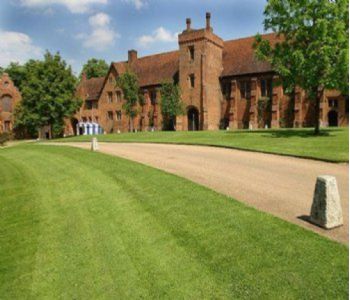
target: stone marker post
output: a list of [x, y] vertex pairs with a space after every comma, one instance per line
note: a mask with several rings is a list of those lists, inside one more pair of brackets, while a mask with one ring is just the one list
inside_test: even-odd
[[317, 177], [314, 194], [310, 217], [310, 221], [315, 224], [320, 226], [326, 229], [331, 229], [343, 225], [343, 220], [342, 211], [336, 178], [333, 176], [323, 175]]
[[91, 144], [91, 151], [97, 151], [98, 149], [98, 142], [96, 137], [94, 137], [93, 139], [92, 137]]

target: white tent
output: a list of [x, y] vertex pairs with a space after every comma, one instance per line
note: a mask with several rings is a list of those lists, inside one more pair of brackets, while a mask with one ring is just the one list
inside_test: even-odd
[[77, 135], [81, 135], [79, 134], [86, 135], [92, 135], [103, 134], [103, 129], [98, 123], [90, 122], [79, 122], [76, 129]]

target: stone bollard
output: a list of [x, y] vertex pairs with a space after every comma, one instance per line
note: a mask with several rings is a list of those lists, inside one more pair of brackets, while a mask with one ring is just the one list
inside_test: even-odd
[[96, 137], [94, 137], [93, 139], [92, 137], [91, 144], [91, 151], [97, 151], [98, 149], [98, 142]]
[[343, 225], [343, 220], [342, 211], [336, 178], [333, 176], [326, 175], [322, 175], [317, 177], [314, 194], [310, 217], [310, 221], [315, 224], [320, 226], [326, 229], [331, 229]]

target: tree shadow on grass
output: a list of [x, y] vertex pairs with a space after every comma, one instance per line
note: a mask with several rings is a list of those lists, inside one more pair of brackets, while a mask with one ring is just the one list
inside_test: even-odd
[[314, 129], [306, 129], [304, 130], [272, 130], [266, 134], [261, 136], [264, 136], [262, 137], [277, 138], [289, 138], [293, 137], [306, 138], [311, 138], [328, 137], [332, 136], [331, 133], [335, 130], [322, 129], [318, 135], [314, 135]]
[[247, 134], [252, 135], [256, 134], [260, 136], [260, 137], [273, 138], [290, 138], [294, 137], [305, 138], [309, 138], [330, 137], [334, 137], [333, 133], [338, 132], [336, 131], [340, 131], [343, 129], [329, 129], [325, 128], [321, 130], [319, 135], [314, 135], [314, 129], [312, 128], [307, 128], [303, 129], [276, 129], [248, 130], [242, 130], [226, 132], [229, 134]]

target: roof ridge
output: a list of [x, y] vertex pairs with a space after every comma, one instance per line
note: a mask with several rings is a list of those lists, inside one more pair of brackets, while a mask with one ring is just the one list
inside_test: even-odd
[[[172, 51], [161, 52], [157, 53], [144, 56], [140, 57], [137, 58], [137, 61], [144, 59], [146, 59], [152, 57], [166, 55], [179, 52], [179, 50], [170, 50]], [[128, 61], [116, 61], [118, 62], [113, 62], [113, 64], [124, 63], [128, 63]]]
[[[238, 41], [250, 39], [255, 37], [257, 35], [251, 35], [251, 36], [236, 38], [238, 39], [225, 40], [224, 43], [229, 42]], [[269, 33], [261, 34], [261, 36], [265, 37], [263, 36], [277, 35], [276, 33], [272, 32], [273, 33]], [[258, 32], [257, 34], [259, 34]]]

